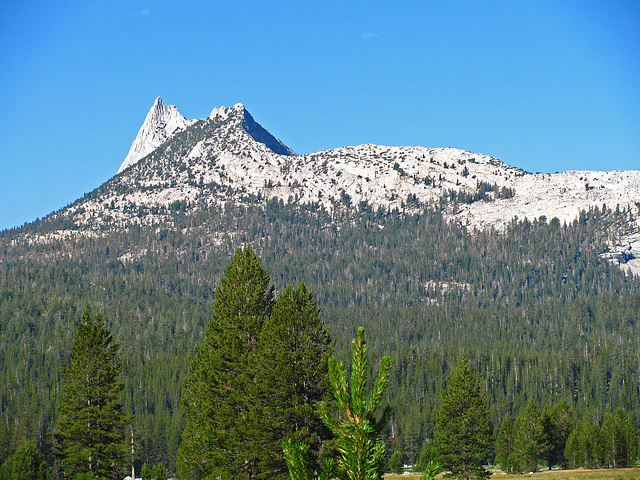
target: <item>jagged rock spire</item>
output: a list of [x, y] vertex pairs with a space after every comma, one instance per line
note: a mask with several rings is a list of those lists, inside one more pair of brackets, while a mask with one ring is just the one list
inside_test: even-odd
[[189, 120], [182, 116], [174, 105], [165, 105], [160, 97], [157, 97], [134, 141], [127, 156], [118, 170], [118, 174], [147, 155], [179, 131], [193, 124], [196, 120]]

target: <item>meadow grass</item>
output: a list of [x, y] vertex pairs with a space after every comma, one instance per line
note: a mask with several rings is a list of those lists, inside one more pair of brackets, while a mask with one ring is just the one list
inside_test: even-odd
[[[550, 471], [546, 470], [532, 474], [523, 474], [509, 475], [501, 473], [496, 473], [492, 475], [491, 480], [640, 480], [640, 468], [625, 468], [623, 469], [602, 469], [586, 470], [582, 469], [574, 470], [554, 470]], [[412, 474], [410, 475], [385, 475], [385, 480], [419, 480], [420, 474]], [[439, 475], [435, 479], [441, 480], [443, 476]]]

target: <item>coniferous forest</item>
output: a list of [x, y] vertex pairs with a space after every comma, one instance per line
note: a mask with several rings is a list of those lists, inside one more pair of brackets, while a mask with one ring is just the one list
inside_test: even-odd
[[[346, 360], [359, 325], [366, 328], [371, 368], [376, 372], [384, 354], [393, 362], [384, 401], [394, 409], [384, 436], [388, 455], [400, 451], [406, 463], [415, 464], [428, 456], [447, 379], [463, 354], [487, 397], [488, 418], [493, 437], [487, 460], [518, 471], [528, 466], [523, 455], [508, 457], [519, 449], [537, 455], [538, 463], [565, 462], [570, 466], [604, 466], [617, 464], [605, 446], [586, 445], [596, 432], [624, 432], [628, 464], [637, 458], [640, 403], [640, 282], [600, 257], [606, 240], [624, 233], [628, 213], [604, 206], [584, 213], [569, 225], [553, 219], [514, 221], [503, 231], [472, 231], [445, 219], [441, 206], [415, 207], [409, 212], [374, 210], [363, 204], [327, 211], [315, 205], [297, 205], [255, 198], [251, 204], [190, 211], [187, 205], [174, 205], [172, 223], [116, 230], [106, 225], [100, 235], [53, 235], [64, 226], [63, 217], [43, 219], [20, 228], [0, 232], [0, 420], [0, 462], [4, 462], [29, 441], [50, 465], [55, 464], [55, 428], [72, 339], [86, 308], [99, 312], [119, 347], [123, 386], [120, 401], [126, 414], [134, 415], [135, 461], [137, 472], [144, 465], [162, 465], [173, 475], [185, 422], [181, 399], [192, 353], [204, 342], [215, 293], [227, 265], [238, 247], [250, 244], [278, 293], [303, 281], [317, 300], [322, 320], [334, 341], [334, 356]], [[561, 429], [561, 411], [570, 412], [572, 428], [565, 436], [574, 456], [563, 460], [553, 456], [552, 442], [540, 432]], [[515, 432], [529, 425], [536, 445], [525, 445]]]

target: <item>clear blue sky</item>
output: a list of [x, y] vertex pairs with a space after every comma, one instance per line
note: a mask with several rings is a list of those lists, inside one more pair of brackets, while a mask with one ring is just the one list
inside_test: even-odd
[[640, 169], [640, 2], [636, 0], [422, 1], [239, 1], [15, 1], [0, 1], [0, 229], [20, 225], [68, 204], [115, 175], [157, 95], [188, 118], [206, 118], [213, 107], [241, 102], [263, 126], [299, 153], [365, 143], [460, 148], [493, 156], [528, 171]]

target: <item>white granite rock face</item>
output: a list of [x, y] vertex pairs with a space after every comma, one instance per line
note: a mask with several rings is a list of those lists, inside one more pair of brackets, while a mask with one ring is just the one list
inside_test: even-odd
[[190, 120], [183, 117], [174, 105], [165, 105], [159, 96], [155, 101], [136, 137], [127, 156], [119, 168], [118, 173], [124, 170], [146, 156], [167, 140], [180, 131], [193, 124], [196, 120]]
[[[629, 228], [621, 235], [608, 235], [609, 249], [606, 257], [635, 274], [640, 272], [640, 171], [569, 171], [553, 174], [524, 172], [492, 157], [453, 148], [391, 147], [371, 144], [345, 147], [302, 155], [297, 155], [253, 120], [242, 104], [214, 109], [209, 117], [194, 125], [193, 142], [173, 145], [169, 140], [179, 131], [189, 128], [196, 121], [183, 119], [174, 106], [167, 107], [157, 99], [120, 170], [125, 169], [149, 153], [148, 159], [111, 180], [120, 184], [115, 189], [107, 188], [102, 196], [71, 208], [85, 212], [73, 217], [78, 226], [87, 225], [89, 219], [109, 215], [120, 229], [134, 223], [154, 224], [167, 218], [163, 211], [175, 201], [186, 202], [192, 211], [213, 205], [223, 206], [229, 199], [229, 192], [233, 192], [234, 201], [242, 203], [245, 195], [282, 199], [286, 203], [317, 203], [330, 210], [340, 204], [356, 206], [363, 202], [376, 209], [417, 211], [425, 205], [436, 205], [453, 195], [473, 195], [481, 184], [495, 186], [509, 195], [489, 194], [488, 200], [449, 203], [444, 212], [448, 218], [472, 229], [494, 228], [501, 230], [515, 218], [534, 220], [544, 216], [548, 221], [557, 217], [561, 224], [573, 222], [583, 210], [604, 206], [625, 212]], [[141, 206], [156, 210], [142, 217], [132, 214]], [[152, 151], [166, 141], [166, 151]]]

